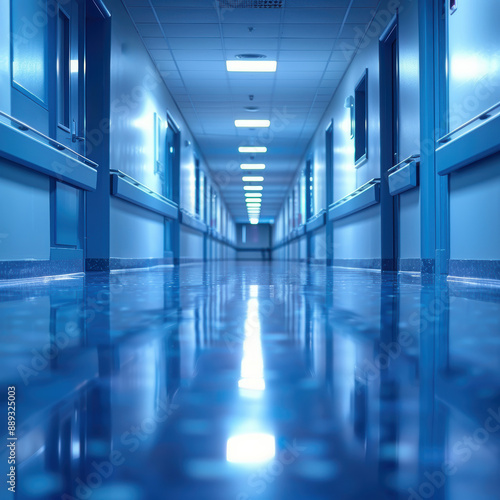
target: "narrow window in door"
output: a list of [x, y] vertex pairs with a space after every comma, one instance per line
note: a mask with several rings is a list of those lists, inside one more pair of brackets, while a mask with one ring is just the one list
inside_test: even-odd
[[70, 32], [70, 21], [68, 15], [67, 17], [61, 9], [58, 18], [58, 39], [57, 62], [57, 79], [58, 125], [69, 131], [70, 123]]
[[359, 163], [367, 158], [367, 139], [368, 135], [367, 112], [367, 70], [366, 70], [355, 89], [355, 108], [354, 112], [355, 118], [354, 132], [355, 150], [355, 163]]

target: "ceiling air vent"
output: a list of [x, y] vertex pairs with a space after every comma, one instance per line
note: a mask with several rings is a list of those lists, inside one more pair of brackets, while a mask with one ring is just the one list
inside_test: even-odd
[[218, 0], [219, 7], [222, 9], [235, 9], [239, 8], [256, 9], [278, 9], [283, 7], [285, 0]]

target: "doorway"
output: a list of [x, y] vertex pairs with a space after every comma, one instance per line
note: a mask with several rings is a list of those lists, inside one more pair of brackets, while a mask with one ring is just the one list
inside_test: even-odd
[[380, 125], [381, 145], [381, 164], [380, 168], [381, 188], [380, 198], [381, 206], [381, 270], [397, 271], [400, 251], [399, 210], [399, 197], [390, 195], [388, 181], [388, 170], [399, 162], [399, 62], [398, 39], [398, 26], [397, 17], [395, 16], [380, 39], [379, 59], [380, 63], [380, 85], [381, 121]]

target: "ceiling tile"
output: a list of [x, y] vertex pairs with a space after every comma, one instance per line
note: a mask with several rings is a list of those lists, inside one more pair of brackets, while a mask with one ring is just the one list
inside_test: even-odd
[[322, 24], [326, 23], [333, 24], [340, 24], [343, 22], [346, 12], [346, 8], [310, 8], [305, 11], [302, 9], [287, 8], [285, 10], [285, 17], [284, 19], [285, 23], [300, 23], [305, 21], [308, 23], [318, 23]]
[[149, 50], [149, 52], [154, 60], [157, 61], [172, 61], [172, 55], [170, 51], [171, 50], [163, 50], [151, 49], [153, 50]]
[[175, 60], [180, 61], [190, 61], [194, 60], [213, 61], [220, 61], [224, 60], [222, 50], [174, 50], [173, 53]]
[[129, 7], [129, 11], [132, 18], [136, 23], [153, 23], [157, 22], [157, 20], [152, 9], [149, 7]]
[[162, 24], [165, 34], [170, 39], [171, 37], [186, 38], [191, 38], [212, 37], [219, 38], [220, 36], [219, 24], [172, 24], [168, 23]]
[[263, 50], [267, 51], [272, 50], [278, 50], [278, 38], [258, 38], [254, 37], [242, 38], [237, 38], [227, 37], [223, 39], [226, 50], [244, 50], [249, 52], [253, 52]]
[[168, 49], [168, 45], [166, 41], [163, 37], [143, 37], [143, 41], [147, 49]]
[[175, 24], [183, 24], [204, 23], [218, 24], [219, 20], [215, 9], [187, 8], [155, 7], [160, 23]]
[[222, 27], [224, 37], [248, 37], [249, 44], [251, 44], [252, 39], [262, 37], [266, 38], [273, 37], [278, 37], [280, 32], [280, 24], [263, 24], [254, 27], [253, 31], [250, 33], [248, 24], [223, 24]]
[[144, 37], [163, 37], [163, 32], [158, 24], [150, 23], [136, 23], [136, 27], [140, 35]]
[[309, 40], [319, 38], [333, 38], [337, 37], [341, 24], [308, 24], [304, 23], [302, 24], [287, 24], [283, 26], [283, 32], [282, 36], [285, 38], [304, 38]]
[[181, 38], [169, 37], [168, 41], [171, 49], [176, 50], [222, 50], [222, 43], [220, 38], [208, 38], [204, 37], [188, 38]]

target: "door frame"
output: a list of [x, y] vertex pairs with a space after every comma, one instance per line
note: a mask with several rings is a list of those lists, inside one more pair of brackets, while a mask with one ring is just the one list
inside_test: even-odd
[[[393, 58], [393, 44], [395, 40], [398, 45], [399, 37], [398, 29], [399, 25], [397, 12], [379, 38], [380, 109], [380, 177], [381, 181], [380, 190], [381, 220], [381, 270], [386, 271], [398, 271], [398, 265], [400, 241], [399, 220], [399, 197], [390, 195], [388, 179], [388, 170], [394, 165], [393, 148], [394, 135], [393, 122], [394, 105], [392, 64]], [[399, 90], [399, 71], [396, 76], [397, 80], [397, 87]], [[396, 98], [399, 102], [399, 92], [396, 90]], [[397, 60], [399, 60], [399, 50], [397, 44]]]

